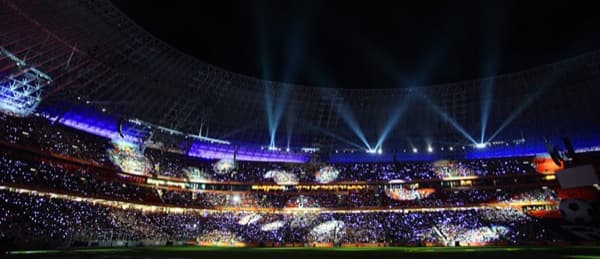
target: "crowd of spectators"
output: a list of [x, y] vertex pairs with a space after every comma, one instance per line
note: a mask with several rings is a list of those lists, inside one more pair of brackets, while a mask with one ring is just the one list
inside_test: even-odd
[[85, 161], [100, 165], [110, 165], [110, 161], [105, 150], [110, 147], [109, 141], [105, 139], [73, 129], [51, 121], [41, 117], [33, 116], [26, 118], [15, 118], [0, 113], [0, 141], [29, 148], [33, 148], [43, 152], [47, 152], [57, 155]]
[[350, 191], [345, 193], [317, 192], [311, 192], [304, 194], [299, 194], [292, 192], [256, 192], [252, 191], [240, 192], [216, 191], [197, 192], [181, 189], [165, 189], [133, 181], [93, 167], [76, 165], [54, 160], [23, 158], [0, 151], [0, 183], [8, 184], [48, 191], [69, 193], [81, 196], [99, 197], [134, 202], [159, 203], [174, 205], [207, 208], [223, 208], [232, 207], [249, 208], [253, 207], [264, 208], [300, 207], [307, 208], [315, 207], [334, 208], [389, 207], [425, 207], [461, 206], [492, 202], [545, 201], [557, 201], [556, 195], [551, 188], [521, 189], [509, 189], [500, 191], [495, 189], [463, 189], [459, 190], [445, 189], [440, 190], [420, 199], [402, 200], [395, 200], [387, 195], [385, 189], [386, 185], [373, 186], [365, 190]]
[[[382, 243], [409, 244], [467, 242], [496, 242], [521, 243], [536, 240], [548, 240], [553, 238], [543, 225], [515, 209], [486, 209], [459, 211], [446, 210], [434, 212], [374, 213], [329, 213], [261, 214], [258, 220], [251, 223], [240, 224], [242, 214], [226, 212], [212, 214], [198, 213], [173, 214], [108, 207], [77, 201], [65, 200], [0, 191], [0, 238], [5, 245], [37, 248], [67, 246], [80, 241], [89, 244], [90, 240], [149, 240], [231, 242], [235, 241], [259, 244], [308, 243], [314, 241], [340, 243]], [[334, 208], [338, 209], [381, 208], [457, 207], [492, 202], [557, 201], [556, 195], [551, 188], [501, 190], [497, 189], [440, 189], [419, 199], [395, 200], [386, 194], [386, 184], [373, 185], [367, 189], [340, 193], [324, 192], [293, 193], [248, 191], [244, 192], [218, 191], [194, 192], [181, 189], [162, 189], [149, 185], [133, 176], [124, 176], [109, 158], [107, 151], [114, 148], [109, 140], [74, 130], [40, 117], [14, 118], [0, 114], [0, 184], [27, 188], [35, 190], [148, 204], [163, 204], [202, 209], [239, 208]], [[264, 177], [273, 170], [295, 176], [300, 183], [316, 183], [315, 173], [325, 166], [332, 166], [327, 170], [338, 170], [336, 182], [386, 182], [392, 180], [427, 180], [465, 176], [496, 176], [533, 173], [533, 169], [526, 158], [463, 161], [338, 164], [330, 165], [268, 163], [264, 162], [237, 162], [235, 168], [221, 172], [213, 165], [218, 161], [209, 161], [149, 148], [142, 151], [151, 165], [147, 177], [155, 178], [164, 176], [188, 179], [198, 177], [221, 183], [234, 182], [253, 183], [274, 181]]]
[[[402, 180], [407, 181], [437, 179], [460, 176], [493, 176], [534, 173], [534, 169], [529, 162], [530, 158], [504, 158], [496, 159], [436, 162], [361, 163], [337, 164], [329, 165], [339, 171], [336, 182], [379, 181]], [[107, 151], [114, 148], [109, 140], [70, 128], [41, 117], [15, 118], [0, 114], [0, 141], [14, 145], [30, 148], [60, 156], [86, 161], [91, 163], [108, 167], [119, 168], [111, 163]], [[271, 182], [264, 177], [270, 170], [281, 170], [296, 176], [300, 182], [316, 183], [315, 174], [320, 168], [328, 165], [311, 165], [256, 162], [236, 162], [236, 168], [225, 173], [215, 171], [212, 165], [216, 162], [158, 150], [147, 148], [142, 153], [150, 162], [150, 173], [156, 176], [166, 176], [182, 178], [187, 177], [184, 168], [192, 167], [197, 168], [208, 175], [216, 181], [255, 182]]]
[[[444, 245], [458, 241], [463, 243], [486, 242], [502, 242], [508, 244], [520, 244], [542, 240], [551, 241], [557, 237], [550, 230], [536, 220], [527, 216], [518, 210], [489, 208], [458, 211], [415, 212], [394, 213], [390, 212], [366, 213], [323, 213], [263, 214], [257, 220], [250, 222], [241, 222], [241, 218], [248, 214], [231, 212], [209, 213], [199, 211], [184, 213], [149, 212], [90, 204], [86, 202], [0, 191], [0, 238], [8, 245], [20, 248], [33, 247], [39, 248], [62, 247], [77, 245], [88, 245], [92, 242], [115, 240], [136, 241], [145, 240], [168, 241], [233, 241], [257, 244], [274, 243], [310, 243], [315, 231], [319, 232], [319, 242], [352, 243], [369, 243], [408, 244], [417, 245], [425, 243]], [[326, 227], [333, 224], [334, 228]]]
[[16, 159], [1, 152], [0, 153], [0, 183], [17, 185], [36, 189], [63, 192], [84, 196], [109, 198], [135, 202], [155, 202], [159, 201], [155, 193], [152, 189], [139, 186], [132, 183], [122, 182], [111, 175], [110, 178], [104, 178], [92, 168], [78, 166], [74, 166], [54, 161], [30, 161], [22, 159]]

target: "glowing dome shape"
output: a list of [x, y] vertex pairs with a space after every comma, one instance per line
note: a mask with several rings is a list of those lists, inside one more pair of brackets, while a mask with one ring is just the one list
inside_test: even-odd
[[312, 242], [336, 242], [342, 238], [345, 234], [345, 226], [344, 221], [332, 220], [320, 224], [313, 228], [310, 232], [308, 236], [308, 240]]
[[[4, 78], [0, 78], [0, 112], [13, 116], [21, 117], [25, 117], [33, 113], [41, 101], [43, 88], [51, 83], [51, 77], [32, 67], [28, 68], [24, 68], [19, 71], [15, 71], [15, 73]], [[1, 49], [0, 53], [5, 55], [12, 59], [19, 65], [25, 65], [24, 62], [19, 60], [14, 56], [3, 49]], [[22, 66], [16, 66], [20, 68]]]
[[273, 231], [278, 229], [284, 226], [285, 222], [281, 220], [277, 220], [279, 221], [276, 221], [266, 224], [261, 227], [261, 231]]
[[405, 188], [399, 187], [390, 188], [386, 187], [385, 190], [386, 195], [390, 198], [396, 200], [415, 200], [421, 198], [416, 190], [409, 190]]
[[119, 167], [122, 171], [133, 174], [141, 175], [149, 173], [152, 169], [150, 161], [141, 153], [136, 145], [122, 141], [113, 141], [114, 149], [107, 149], [108, 156], [112, 163]]
[[313, 225], [314, 222], [317, 218], [317, 214], [313, 213], [296, 213], [292, 215], [290, 223], [290, 227], [293, 228], [304, 228], [308, 226]]
[[261, 219], [262, 219], [262, 216], [258, 214], [250, 214], [243, 216], [238, 222], [239, 225], [251, 225], [257, 222]]
[[339, 172], [337, 169], [331, 166], [326, 166], [322, 168], [315, 174], [316, 180], [317, 182], [322, 183], [328, 183], [332, 182], [338, 178]]
[[436, 191], [434, 188], [407, 188], [400, 186], [385, 186], [385, 194], [390, 198], [396, 200], [415, 200], [427, 198], [430, 195]]
[[276, 183], [280, 185], [293, 185], [298, 184], [299, 180], [297, 176], [295, 174], [281, 170], [269, 170], [264, 176], [264, 178], [273, 178]]
[[437, 176], [440, 178], [449, 178], [456, 177], [469, 176], [474, 175], [473, 171], [464, 165], [456, 161], [446, 160], [440, 160], [433, 163], [433, 167]]
[[214, 171], [218, 174], [223, 175], [228, 173], [235, 169], [235, 162], [231, 159], [222, 159], [213, 165], [213, 167]]

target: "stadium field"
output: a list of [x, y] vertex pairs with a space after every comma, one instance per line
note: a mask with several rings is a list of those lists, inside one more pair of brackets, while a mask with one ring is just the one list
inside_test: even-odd
[[373, 259], [388, 258], [432, 258], [441, 259], [445, 258], [478, 259], [511, 258], [509, 259], [524, 258], [530, 259], [539, 258], [592, 259], [600, 259], [600, 246], [572, 246], [550, 247], [396, 247], [374, 248], [241, 248], [207, 247], [181, 246], [183, 247], [150, 247], [128, 248], [111, 248], [62, 250], [13, 251], [6, 258], [84, 258], [88, 259], [101, 258], [213, 258], [237, 258], [284, 259], [307, 258], [315, 259], [322, 258], [369, 258]]

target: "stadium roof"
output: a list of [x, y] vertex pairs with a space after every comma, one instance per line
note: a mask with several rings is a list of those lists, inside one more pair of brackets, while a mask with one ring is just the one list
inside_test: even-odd
[[[363, 2], [306, 0], [302, 1], [246, 1], [233, 0], [211, 1], [152, 1], [141, 5], [136, 1], [113, 0], [117, 7], [135, 22], [158, 38], [199, 59], [231, 71], [263, 79], [328, 87], [355, 88], [377, 88], [408, 87], [407, 83], [394, 81], [395, 76], [411, 82], [417, 74], [423, 74], [418, 83], [426, 85], [461, 81], [514, 72], [576, 56], [599, 48], [600, 36], [595, 29], [600, 20], [590, 2], [565, 3], [556, 1], [389, 1]], [[322, 81], [314, 70], [335, 79], [335, 86]]]
[[[183, 52], [155, 37], [135, 23], [109, 1], [7, 1], [0, 2], [0, 19], [7, 24], [0, 35], [0, 45], [52, 77], [55, 85], [44, 92], [43, 107], [60, 105], [67, 112], [74, 104], [91, 106], [117, 116], [139, 119], [180, 131], [246, 143], [268, 144], [273, 141], [276, 146], [367, 147], [382, 147], [387, 150], [411, 146], [472, 144], [489, 141], [563, 134], [565, 127], [578, 131], [599, 129], [594, 102], [600, 98], [596, 85], [600, 76], [599, 62], [600, 52], [592, 52], [559, 62], [496, 77], [422, 87], [367, 89], [344, 89], [328, 87], [313, 87], [268, 81], [232, 72], [204, 62]], [[324, 86], [336, 86], [335, 78], [320, 74]]]

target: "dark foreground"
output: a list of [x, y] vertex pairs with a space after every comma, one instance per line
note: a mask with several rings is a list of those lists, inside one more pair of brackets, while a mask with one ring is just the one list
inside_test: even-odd
[[430, 248], [424, 247], [397, 247], [375, 248], [234, 248], [185, 246], [187, 247], [155, 247], [133, 248], [115, 248], [68, 250], [24, 251], [14, 252], [6, 258], [84, 258], [88, 259], [103, 258], [137, 258], [141, 259], [160, 258], [199, 258], [240, 259], [244, 258], [275, 259], [284, 259], [307, 258], [314, 259], [325, 258], [329, 259], [336, 258], [366, 258], [373, 259], [396, 258], [428, 258], [443, 259], [447, 258], [472, 259], [512, 259], [525, 258], [529, 259], [542, 258], [547, 259], [551, 258], [574, 259], [600, 259], [600, 246], [572, 246], [550, 247], [437, 247]]

